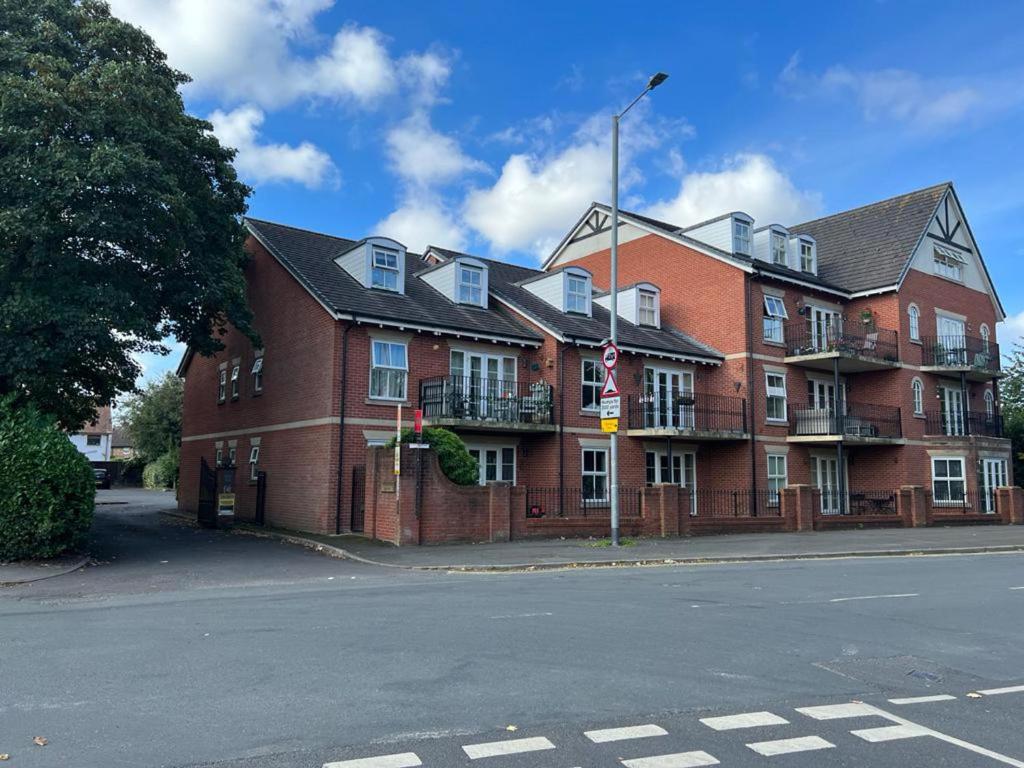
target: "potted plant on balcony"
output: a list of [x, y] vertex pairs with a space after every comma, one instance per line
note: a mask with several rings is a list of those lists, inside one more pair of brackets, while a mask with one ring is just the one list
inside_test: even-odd
[[553, 404], [551, 393], [551, 387], [542, 380], [530, 386], [530, 400], [533, 406], [531, 410], [531, 422], [539, 424], [550, 423]]

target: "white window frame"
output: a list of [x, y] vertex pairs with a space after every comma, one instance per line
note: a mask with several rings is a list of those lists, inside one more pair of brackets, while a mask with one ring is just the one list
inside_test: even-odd
[[913, 414], [916, 416], [924, 416], [924, 385], [922, 380], [918, 377], [914, 377], [911, 382], [912, 386], [912, 394]]
[[[581, 362], [581, 410], [589, 412], [598, 412], [600, 408], [601, 391], [605, 380], [605, 369], [601, 361], [595, 358], [583, 358]], [[584, 394], [589, 389], [593, 394], [593, 405], [586, 405]], [[592, 371], [596, 372], [597, 380], [592, 377], [588, 380], [587, 373], [588, 366], [592, 366]]]
[[811, 274], [817, 274], [816, 251], [815, 244], [807, 240], [798, 239], [798, 248], [800, 271]]
[[218, 403], [223, 403], [226, 401], [227, 391], [227, 372], [226, 368], [222, 368], [219, 370], [218, 381]]
[[909, 337], [911, 341], [921, 342], [920, 327], [920, 310], [918, 306], [912, 303], [908, 307]]
[[788, 266], [787, 251], [787, 239], [785, 235], [779, 232], [773, 230], [770, 232], [769, 249], [769, 253], [772, 264], [783, 266]]
[[[932, 456], [931, 461], [932, 493], [932, 502], [934, 506], [946, 506], [950, 505], [961, 506], [966, 502], [967, 483], [966, 466], [966, 459], [961, 456]], [[954, 498], [952, 492], [952, 483], [962, 483], [962, 492], [959, 498]], [[938, 477], [937, 467], [940, 462], [945, 463], [947, 473], [946, 477]], [[940, 499], [937, 490], [940, 483], [944, 483], [946, 487], [946, 499]], [[950, 466], [955, 463], [961, 468], [959, 476], [948, 474]]]
[[752, 252], [752, 224], [744, 219], [733, 218], [733, 234], [734, 252], [750, 256]]
[[[659, 327], [659, 317], [658, 292], [652, 289], [637, 289], [637, 315], [638, 325], [653, 327]], [[644, 306], [644, 299], [650, 299], [650, 307]], [[645, 319], [645, 313], [649, 314], [649, 319]]]
[[[375, 400], [401, 402], [407, 400], [408, 376], [408, 343], [386, 339], [371, 339], [371, 361], [369, 376], [369, 398]], [[377, 355], [378, 345], [401, 348], [404, 362], [402, 366], [390, 364], [391, 355], [389, 351], [387, 365], [379, 364]], [[402, 396], [388, 394], [391, 390], [391, 380], [393, 376], [401, 381]], [[378, 394], [375, 390], [375, 378], [377, 383], [384, 394]], [[376, 371], [383, 371], [383, 374], [375, 376]]]
[[253, 378], [253, 390], [255, 394], [263, 391], [263, 365], [264, 359], [262, 355], [255, 358], [251, 371], [251, 374]]
[[[785, 343], [783, 320], [788, 319], [788, 314], [783, 299], [777, 296], [765, 293], [764, 298], [763, 339], [767, 342], [772, 342], [781, 344]], [[777, 334], [772, 331], [777, 330]]]
[[218, 446], [215, 450], [215, 466], [218, 467], [220, 466], [223, 460], [223, 448]]
[[[476, 459], [478, 466], [478, 485], [485, 485], [491, 481], [487, 477], [486, 451], [494, 451], [496, 458], [494, 482], [505, 482], [515, 486], [517, 481], [518, 469], [518, 453], [515, 444], [502, 444], [472, 443], [466, 445], [468, 453]], [[506, 477], [505, 451], [512, 451], [511, 478]]]
[[935, 274], [941, 277], [961, 283], [964, 281], [964, 268], [967, 262], [966, 258], [952, 250], [934, 246], [933, 255], [933, 269]]
[[[609, 478], [608, 471], [609, 467], [608, 448], [583, 448], [581, 452], [581, 501], [588, 502], [608, 502], [610, 498]], [[584, 481], [587, 477], [604, 479], [604, 496], [585, 496]], [[594, 454], [594, 470], [586, 471], [586, 454]], [[597, 471], [598, 462], [596, 458], [600, 454], [603, 458], [604, 471]]]
[[228, 449], [228, 458], [229, 466], [234, 467], [236, 464], [237, 448], [231, 445]]
[[[788, 423], [788, 410], [787, 377], [785, 373], [773, 371], [765, 371], [766, 403], [766, 420], [770, 423], [779, 424]], [[780, 398], [782, 405], [782, 417], [771, 416], [771, 406], [772, 398]], [[782, 380], [782, 386], [773, 386], [770, 382], [774, 376]]]
[[240, 376], [240, 365], [235, 365], [232, 367], [230, 380], [231, 384], [231, 399], [235, 400], [239, 398], [240, 392], [239, 382]]
[[[590, 282], [588, 278], [582, 275], [568, 273], [565, 277], [565, 312], [570, 313], [589, 315], [590, 313], [589, 303], [590, 299]], [[582, 290], [574, 290], [574, 285], [582, 284]]]
[[[370, 270], [371, 272], [370, 287], [391, 292], [400, 292], [401, 272], [401, 266], [399, 262], [401, 254], [394, 250], [374, 245], [371, 250]], [[394, 265], [389, 264], [389, 259], [393, 257]], [[390, 284], [393, 275], [394, 286]], [[384, 257], [378, 261], [378, 256]]]
[[987, 389], [984, 393], [983, 398], [986, 416], [989, 419], [994, 419], [995, 415], [995, 403], [994, 394], [991, 389]]
[[468, 264], [458, 263], [457, 268], [457, 295], [459, 303], [480, 306], [484, 305], [483, 293], [484, 279], [484, 272], [483, 268]]
[[260, 452], [260, 446], [256, 445], [251, 447], [249, 460], [250, 470], [250, 480], [254, 481], [258, 479], [258, 463]]
[[988, 354], [990, 350], [991, 340], [991, 332], [987, 323], [982, 323], [980, 326], [979, 331], [983, 346], [983, 352]]
[[[783, 453], [768, 453], [766, 458], [767, 474], [767, 482], [770, 504], [774, 506], [780, 503], [781, 490], [787, 486], [788, 482], [788, 469], [787, 454]], [[781, 461], [781, 474], [779, 471], [779, 464]]]

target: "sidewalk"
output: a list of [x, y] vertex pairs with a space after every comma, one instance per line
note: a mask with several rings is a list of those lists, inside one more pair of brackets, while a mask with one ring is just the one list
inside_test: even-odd
[[580, 567], [600, 565], [648, 565], [678, 563], [701, 563], [930, 554], [962, 554], [1024, 551], [1024, 526], [1000, 526], [992, 525], [903, 529], [886, 529], [788, 533], [742, 534], [666, 539], [637, 539], [635, 545], [615, 549], [582, 539], [516, 541], [498, 544], [457, 544], [398, 548], [357, 536], [300, 536], [342, 550], [344, 555], [376, 565], [424, 569], [463, 570], [520, 570], [534, 568]]
[[0, 586], [6, 586], [33, 582], [64, 575], [75, 571], [88, 563], [89, 557], [79, 554], [70, 554], [47, 560], [38, 560], [7, 562], [0, 562]]

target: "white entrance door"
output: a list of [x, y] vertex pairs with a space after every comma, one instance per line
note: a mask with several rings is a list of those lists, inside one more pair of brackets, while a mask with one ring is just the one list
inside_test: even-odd
[[964, 427], [964, 407], [962, 389], [949, 387], [941, 387], [941, 396], [940, 400], [943, 431], [948, 436], [960, 436], [965, 434]]
[[937, 343], [942, 354], [935, 357], [941, 357], [941, 364], [953, 366], [966, 365], [966, 353], [965, 322], [961, 320], [939, 315], [937, 319], [937, 330], [938, 336]]
[[820, 456], [813, 456], [812, 461], [812, 483], [821, 493], [821, 514], [826, 515], [840, 514], [839, 477], [838, 461], [836, 457]]
[[837, 417], [844, 414], [843, 393], [845, 386], [841, 382], [838, 401], [836, 387], [834, 381], [821, 379], [807, 379], [809, 412], [806, 419], [807, 430], [800, 434], [838, 434], [842, 432]]
[[983, 498], [981, 503], [983, 511], [990, 514], [995, 513], [995, 489], [1006, 486], [1008, 481], [1007, 462], [1003, 459], [982, 459], [982, 482]]
[[454, 380], [453, 385], [463, 396], [472, 416], [478, 418], [497, 418], [502, 416], [504, 406], [510, 402], [515, 393], [516, 359], [512, 357], [489, 355], [472, 352], [453, 351], [451, 357], [451, 374]]
[[695, 408], [693, 392], [693, 377], [691, 372], [648, 367], [645, 370], [645, 394], [648, 404], [648, 421], [653, 422], [648, 426], [681, 429], [693, 429], [695, 425]]
[[838, 338], [841, 333], [841, 317], [839, 313], [833, 310], [812, 306], [810, 310], [811, 338], [813, 349], [817, 351], [827, 351]]

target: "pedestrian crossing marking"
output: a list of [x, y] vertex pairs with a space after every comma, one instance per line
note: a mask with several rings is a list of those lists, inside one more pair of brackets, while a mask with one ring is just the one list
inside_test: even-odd
[[322, 768], [416, 768], [423, 765], [416, 753], [401, 753], [396, 754], [350, 760], [325, 763]]
[[750, 749], [764, 756], [772, 756], [800, 752], [834, 748], [835, 745], [818, 736], [809, 736], [752, 743], [745, 745]]
[[887, 699], [889, 703], [897, 705], [904, 705], [955, 700], [955, 696], [947, 694], [932, 695], [915, 697]]
[[692, 752], [679, 753], [625, 760], [621, 761], [625, 768], [700, 768], [704, 766], [720, 765], [719, 761], [711, 755], [702, 751], [690, 751]]
[[823, 720], [842, 719], [876, 715], [878, 711], [875, 707], [861, 702], [852, 702], [840, 704], [796, 708], [796, 711], [817, 720]]
[[851, 731], [851, 734], [871, 743], [884, 742], [930, 735], [926, 729], [913, 725], [894, 725], [881, 727]]
[[789, 721], [770, 712], [764, 711], [760, 712], [745, 713], [727, 716], [703, 718], [699, 721], [714, 730], [721, 731], [745, 728], [779, 725], [787, 725]]
[[583, 734], [594, 743], [603, 743], [665, 735], [667, 735], [667, 731], [659, 726], [654, 724], [643, 725], [588, 731]]
[[555, 745], [545, 737], [533, 737], [513, 740], [492, 742], [468, 745], [463, 746], [464, 751], [470, 759], [476, 759], [545, 750], [555, 749]]

